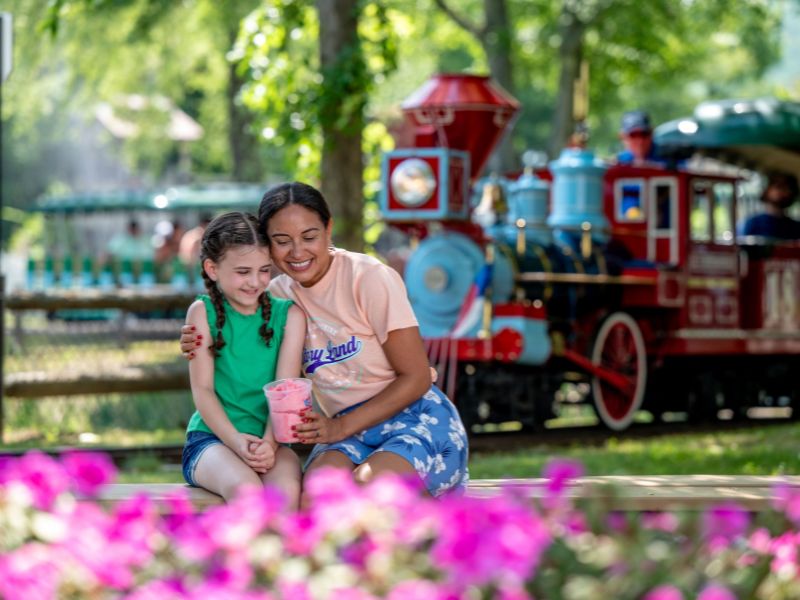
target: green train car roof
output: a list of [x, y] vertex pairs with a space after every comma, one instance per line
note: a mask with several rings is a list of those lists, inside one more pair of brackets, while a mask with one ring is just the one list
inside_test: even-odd
[[162, 191], [146, 190], [113, 191], [96, 193], [81, 193], [43, 197], [37, 200], [31, 208], [32, 212], [57, 213], [148, 210], [157, 211], [194, 210], [256, 209], [268, 186], [251, 184], [223, 184], [205, 186], [178, 186], [169, 188]]
[[667, 122], [654, 129], [654, 139], [659, 155], [682, 159], [698, 154], [714, 157], [725, 162], [760, 171], [781, 171], [800, 175], [800, 103], [783, 101], [771, 98], [753, 100], [726, 100], [700, 103], [692, 116]]

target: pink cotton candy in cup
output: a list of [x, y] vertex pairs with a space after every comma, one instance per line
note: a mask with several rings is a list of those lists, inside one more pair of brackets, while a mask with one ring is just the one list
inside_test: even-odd
[[270, 407], [270, 416], [276, 441], [285, 443], [295, 441], [294, 435], [291, 428], [301, 422], [300, 412], [311, 405], [311, 381], [303, 378], [277, 380], [263, 387]]

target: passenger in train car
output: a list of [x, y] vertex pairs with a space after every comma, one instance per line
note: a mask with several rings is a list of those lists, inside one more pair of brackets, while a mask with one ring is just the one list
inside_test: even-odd
[[769, 176], [768, 182], [762, 193], [760, 200], [764, 205], [764, 212], [752, 216], [745, 221], [740, 230], [740, 235], [747, 236], [754, 236], [782, 240], [800, 240], [800, 222], [790, 217], [787, 212], [800, 194], [797, 177], [784, 173], [774, 173]]
[[664, 161], [658, 157], [657, 150], [653, 140], [651, 121], [648, 113], [641, 110], [633, 110], [624, 113], [621, 121], [620, 138], [626, 148], [617, 154], [617, 162], [621, 164], [639, 166], [652, 165], [664, 166]]

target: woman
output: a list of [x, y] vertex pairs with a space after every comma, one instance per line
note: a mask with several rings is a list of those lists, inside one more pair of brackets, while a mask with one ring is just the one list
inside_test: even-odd
[[[276, 297], [292, 299], [304, 312], [308, 323], [303, 355], [303, 372], [314, 381], [315, 399], [322, 412], [308, 412], [304, 423], [295, 428], [298, 442], [316, 444], [306, 464], [306, 474], [325, 466], [351, 469], [357, 481], [366, 482], [386, 472], [419, 478], [433, 497], [452, 490], [462, 490], [468, 482], [466, 433], [454, 405], [432, 383], [427, 357], [402, 279], [393, 269], [368, 256], [331, 247], [332, 220], [328, 206], [319, 191], [308, 185], [295, 182], [275, 186], [264, 195], [259, 210], [259, 226], [267, 232], [273, 263], [284, 273], [272, 280], [268, 291]], [[186, 327], [181, 338], [183, 352], [191, 359], [198, 342]]]

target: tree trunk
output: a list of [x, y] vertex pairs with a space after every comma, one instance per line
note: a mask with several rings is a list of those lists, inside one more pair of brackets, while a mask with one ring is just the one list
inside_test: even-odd
[[[339, 109], [346, 98], [342, 97], [337, 104], [323, 108], [321, 117], [324, 142], [321, 163], [321, 191], [330, 205], [335, 222], [334, 237], [337, 244], [350, 250], [359, 251], [363, 250], [363, 183], [362, 134], [364, 126], [363, 110], [355, 109], [345, 116]], [[360, 53], [352, 51], [359, 46], [357, 31], [359, 0], [316, 0], [320, 26], [320, 60], [324, 86], [362, 94], [357, 81], [352, 82], [354, 89], [350, 90], [340, 81], [332, 81], [333, 74], [345, 61], [360, 60]]]
[[[492, 78], [513, 96], [515, 87], [513, 82], [512, 51], [512, 40], [513, 34], [508, 17], [506, 0], [484, 0], [485, 22], [484, 34], [479, 38], [487, 58]], [[491, 156], [489, 164], [491, 170], [503, 173], [516, 169], [519, 163], [518, 158], [513, 148], [511, 132], [509, 130]]]
[[562, 16], [561, 43], [559, 54], [561, 67], [555, 112], [553, 117], [552, 130], [549, 146], [549, 153], [551, 158], [557, 158], [561, 151], [566, 145], [575, 127], [573, 114], [575, 82], [579, 75], [582, 57], [583, 41], [586, 25], [572, 12], [565, 6]]
[[257, 141], [251, 129], [252, 116], [243, 105], [236, 100], [239, 91], [244, 82], [242, 78], [236, 71], [237, 65], [229, 64], [226, 98], [229, 125], [228, 130], [228, 142], [231, 153], [232, 169], [233, 178], [237, 181], [255, 182], [263, 179], [264, 174], [260, 164]]

